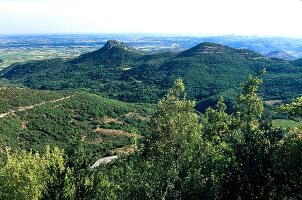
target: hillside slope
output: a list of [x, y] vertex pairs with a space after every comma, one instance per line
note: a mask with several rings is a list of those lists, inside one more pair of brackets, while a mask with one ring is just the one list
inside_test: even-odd
[[[128, 147], [132, 145], [134, 138], [138, 138], [148, 133], [147, 126], [149, 116], [152, 112], [152, 107], [148, 105], [140, 105], [125, 103], [114, 100], [110, 100], [97, 95], [85, 93], [86, 92], [74, 93], [70, 92], [66, 93], [62, 92], [36, 91], [27, 89], [10, 88], [5, 90], [14, 92], [7, 92], [7, 97], [1, 104], [8, 108], [9, 112], [4, 115], [0, 111], [0, 152], [6, 146], [16, 149], [20, 148], [24, 149], [42, 152], [46, 145], [55, 146], [65, 149], [72, 139], [76, 139], [81, 138], [85, 148], [86, 155], [89, 155], [89, 159], [93, 162], [104, 155], [114, 153], [116, 148]], [[22, 94], [34, 94], [21, 97], [25, 104], [19, 104], [14, 107], [11, 106], [15, 100], [15, 93]], [[38, 92], [41, 94], [47, 94], [51, 92], [52, 96], [48, 95], [48, 98], [41, 99], [39, 95], [33, 96]]]
[[189, 96], [198, 100], [204, 99], [215, 98], [221, 95], [232, 97], [236, 96], [240, 87], [240, 83], [244, 81], [248, 75], [258, 73], [261, 69], [266, 68], [268, 72], [264, 79], [264, 85], [262, 89], [262, 96], [267, 99], [281, 99], [290, 98], [302, 94], [302, 68], [293, 62], [272, 58], [265, 57], [259, 54], [249, 50], [237, 49], [213, 43], [206, 42], [179, 53], [165, 53], [150, 55], [146, 55], [120, 42], [110, 40], [100, 49], [96, 51], [82, 55], [74, 59], [68, 60], [52, 59], [54, 60], [38, 61], [13, 65], [2, 71], [2, 78], [7, 79], [14, 83], [23, 84], [31, 88], [56, 90], [67, 89], [87, 90], [96, 93], [101, 93], [107, 97], [129, 102], [155, 102], [162, 97], [165, 91], [177, 77], [183, 78], [186, 85]]

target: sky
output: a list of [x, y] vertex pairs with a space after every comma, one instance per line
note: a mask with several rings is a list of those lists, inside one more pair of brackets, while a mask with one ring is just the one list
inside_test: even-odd
[[146, 33], [169, 34], [192, 35], [227, 35], [231, 34], [244, 35], [283, 36], [302, 37], [302, 30], [301, 26], [302, 16], [302, 0], [0, 0], [0, 34], [39, 34], [44, 33], [48, 34], [57, 33]]

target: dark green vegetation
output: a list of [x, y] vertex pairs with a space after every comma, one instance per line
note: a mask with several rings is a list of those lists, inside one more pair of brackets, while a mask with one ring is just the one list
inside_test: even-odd
[[45, 101], [49, 101], [62, 98], [68, 95], [68, 93], [66, 92], [54, 92], [50, 91], [32, 90], [10, 86], [5, 85], [0, 83], [0, 113], [4, 113], [18, 108], [20, 107], [24, 107], [40, 103]]
[[[271, 120], [264, 115], [265, 108], [257, 92], [261, 79], [257, 77], [249, 77], [248, 81], [244, 83], [241, 95], [238, 97], [236, 111], [230, 114], [226, 113], [227, 108], [222, 97], [214, 108], [209, 107], [205, 114], [205, 120], [200, 121], [200, 117], [194, 110], [195, 102], [188, 99], [182, 81], [178, 78], [167, 94], [158, 104], [149, 125], [149, 134], [135, 147], [136, 151], [129, 155], [123, 156], [115, 162], [92, 169], [88, 169], [87, 158], [85, 158], [85, 140], [75, 140], [63, 151], [56, 148], [47, 147], [43, 154], [34, 154], [30, 152], [20, 151], [13, 154], [6, 149], [5, 159], [0, 164], [0, 199], [156, 199], [301, 199], [302, 174], [302, 145], [302, 128], [286, 129], [275, 128], [271, 124]], [[127, 104], [101, 98], [94, 95], [80, 93], [59, 104], [59, 108], [66, 111], [55, 116], [65, 116], [67, 111], [79, 116], [86, 116], [84, 121], [90, 121], [90, 117], [103, 116], [96, 113], [120, 113], [116, 117], [128, 112]], [[281, 107], [281, 111], [297, 117], [302, 117], [302, 98], [298, 98], [291, 103]], [[40, 107], [35, 113], [42, 112], [37, 116], [42, 117], [48, 113], [42, 113], [46, 108]], [[18, 115], [21, 119], [26, 115], [32, 115], [23, 113], [25, 115]], [[115, 107], [112, 103], [118, 104], [119, 111]], [[78, 123], [83, 121], [75, 117]], [[72, 107], [75, 110], [64, 110]], [[48, 124], [45, 117], [43, 123]], [[99, 99], [96, 104], [94, 99]], [[8, 123], [13, 119], [9, 118]], [[50, 116], [54, 116], [51, 111]]]
[[[236, 49], [212, 43], [202, 43], [188, 50], [178, 53], [163, 53], [151, 55], [145, 55], [141, 52], [120, 42], [114, 41], [109, 41], [100, 49], [93, 52], [84, 54], [74, 59], [67, 60], [57, 59], [41, 61], [34, 61], [23, 64], [16, 64], [7, 68], [2, 71], [2, 77], [9, 80], [14, 83], [20, 83], [32, 88], [56, 90], [68, 89], [87, 90], [96, 93], [100, 93], [108, 97], [128, 102], [149, 102], [156, 103], [158, 99], [163, 97], [164, 93], [177, 77], [182, 78], [187, 86], [189, 97], [196, 99], [198, 104], [197, 109], [204, 110], [209, 105], [214, 105], [214, 103], [221, 95], [228, 99], [234, 99], [240, 88], [240, 83], [244, 81], [248, 74], [255, 74], [263, 68], [267, 68], [267, 74], [264, 78], [264, 84], [261, 90], [261, 96], [266, 99], [289, 99], [302, 94], [302, 66], [300, 60], [292, 61], [288, 61], [264, 57], [259, 54], [252, 51], [240, 49]], [[202, 100], [204, 104], [199, 104]], [[203, 105], [201, 109], [199, 105]]]
[[[41, 91], [10, 87], [0, 87], [1, 98], [0, 127], [0, 136], [1, 148], [7, 145], [15, 149], [19, 148], [42, 153], [46, 145], [57, 146], [62, 149], [66, 149], [69, 143], [75, 139], [81, 139], [84, 144], [85, 156], [89, 157], [89, 162], [94, 162], [99, 158], [105, 155], [113, 153], [114, 149], [123, 147], [132, 146], [135, 134], [143, 135], [147, 133], [146, 124], [148, 120], [148, 116], [152, 113], [152, 107], [147, 105], [138, 105], [120, 102], [115, 100], [110, 100], [96, 95], [83, 92], [78, 93]], [[4, 116], [5, 112], [11, 112]]]
[[[301, 82], [302, 69], [301, 60], [289, 61], [267, 58], [248, 50], [239, 50], [211, 43], [203, 43], [180, 53], [166, 53], [147, 55], [120, 42], [108, 41], [102, 49], [68, 60], [57, 59], [13, 65], [3, 71], [2, 77], [13, 84], [23, 84], [30, 87], [44, 90], [36, 90], [6, 86], [0, 87], [1, 100], [0, 125], [0, 199], [209, 199], [301, 199], [302, 171], [302, 128], [297, 124], [288, 124], [290, 119], [298, 122], [302, 115], [302, 98], [295, 99], [292, 103], [283, 105], [276, 109], [263, 105], [262, 99], [267, 99], [266, 104], [282, 103], [280, 99], [288, 99], [302, 93]], [[88, 168], [100, 157], [123, 152], [116, 161], [96, 168]], [[265, 67], [268, 71], [263, 85], [258, 71]], [[164, 95], [176, 77], [182, 77], [188, 87], [187, 94], [181, 79], [176, 79], [172, 88]], [[105, 98], [109, 97], [130, 102], [140, 102], [140, 104], [126, 103]], [[155, 102], [162, 97], [154, 111], [154, 106], [142, 102]], [[283, 118], [288, 121], [273, 121], [270, 116]], [[240, 86], [248, 74], [258, 74], [250, 77]], [[204, 116], [194, 109], [205, 110]], [[103, 98], [97, 94], [105, 94]], [[215, 102], [215, 106], [209, 107]]]

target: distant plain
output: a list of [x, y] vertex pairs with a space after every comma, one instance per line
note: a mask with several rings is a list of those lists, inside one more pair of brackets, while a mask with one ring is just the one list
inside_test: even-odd
[[0, 61], [0, 69], [8, 66], [14, 63], [26, 62], [32, 60], [40, 60], [58, 58], [72, 58], [91, 51], [101, 48], [106, 42], [108, 40], [112, 39], [122, 41], [135, 48], [149, 53], [168, 51], [173, 51], [178, 52], [189, 48], [202, 42], [213, 42], [218, 43], [236, 48], [250, 49], [259, 53], [273, 57], [292, 60], [297, 59], [302, 57], [302, 39], [296, 38], [265, 37], [257, 36], [238, 36], [234, 35], [222, 36], [186, 36], [150, 34], [66, 34], [62, 35], [59, 34], [55, 35], [0, 35]]

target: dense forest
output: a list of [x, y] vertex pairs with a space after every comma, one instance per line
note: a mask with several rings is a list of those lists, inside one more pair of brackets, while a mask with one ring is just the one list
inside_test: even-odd
[[61, 90], [72, 89], [83, 90], [103, 95], [110, 98], [128, 102], [134, 102], [155, 103], [162, 98], [167, 90], [176, 78], [182, 78], [187, 87], [188, 96], [196, 100], [198, 110], [203, 111], [209, 106], [214, 106], [215, 102], [222, 96], [226, 98], [226, 104], [231, 107], [240, 89], [240, 85], [249, 74], [254, 74], [266, 67], [267, 74], [264, 78], [264, 83], [260, 89], [261, 97], [267, 100], [287, 100], [302, 95], [302, 69], [301, 60], [289, 61], [267, 57], [246, 49], [237, 49], [213, 43], [205, 42], [182, 52], [176, 53], [171, 52], [154, 54], [147, 54], [139, 51], [121, 42], [109, 40], [103, 47], [93, 52], [87, 53], [73, 59], [56, 59], [41, 61], [36, 61], [20, 64], [15, 64], [3, 70], [1, 77], [13, 83], [22, 84], [34, 89]]
[[[43, 149], [26, 151], [19, 148], [11, 148], [2, 141], [2, 157], [0, 165], [0, 199], [301, 199], [302, 171], [302, 150], [302, 127], [288, 128], [279, 128], [273, 126], [259, 95], [258, 90], [262, 80], [261, 75], [251, 76], [242, 85], [241, 93], [236, 99], [236, 109], [231, 113], [226, 113], [227, 107], [222, 97], [214, 107], [208, 107], [204, 116], [195, 111], [195, 101], [190, 99], [187, 94], [182, 79], [176, 79], [173, 86], [154, 108], [154, 112], [142, 109], [142, 115], [152, 115], [151, 120], [143, 120], [149, 132], [139, 140], [130, 143], [133, 151], [119, 155], [119, 159], [95, 168], [90, 168], [89, 158], [83, 137], [73, 137], [63, 146], [57, 147], [55, 143], [47, 146]], [[39, 123], [39, 129], [47, 129], [47, 135], [56, 130], [51, 128], [51, 116], [61, 116], [59, 124], [63, 126], [64, 118], [71, 120], [70, 115], [74, 116], [77, 123], [106, 115], [117, 117], [129, 112], [133, 106], [139, 111], [141, 105], [127, 104], [85, 93], [74, 93], [72, 97], [56, 105], [52, 105], [59, 102], [51, 102], [40, 107], [33, 114], [31, 110], [7, 117], [9, 123], [12, 120], [27, 120], [26, 130], [36, 132], [34, 123]], [[297, 98], [291, 103], [282, 105], [276, 111], [286, 113], [294, 118], [302, 117], [302, 98]], [[63, 107], [61, 113], [57, 110], [48, 109], [51, 105], [55, 108]], [[64, 133], [54, 132], [58, 138]], [[40, 127], [44, 122], [45, 126]], [[73, 110], [64, 110], [69, 108]]]
[[302, 59], [290, 61], [265, 57], [250, 50], [236, 49], [221, 45], [205, 42], [185, 51], [177, 53], [170, 52], [154, 54], [147, 54], [119, 42], [110, 40], [100, 49], [72, 59], [55, 59], [14, 64], [1, 71], [0, 90], [0, 199], [24, 200], [53, 199], [63, 200], [68, 199], [198, 199], [302, 199], [302, 127], [301, 123], [302, 111]]
[[107, 99], [100, 96], [83, 92], [76, 93], [65, 91], [58, 92], [54, 91], [45, 91], [33, 90], [25, 88], [19, 88], [11, 86], [2, 86], [0, 89], [1, 100], [0, 101], [1, 108], [0, 115], [0, 146], [3, 151], [7, 145], [14, 151], [20, 149], [36, 152], [43, 152], [46, 145], [63, 149], [67, 148], [72, 139], [80, 139], [83, 143], [83, 148], [85, 152], [85, 156], [89, 158], [90, 164], [94, 162], [99, 158], [107, 155], [116, 154], [118, 149], [119, 151], [130, 148], [136, 139], [138, 140], [146, 134], [148, 134], [147, 124], [153, 111], [153, 105], [124, 103], [116, 100]]

